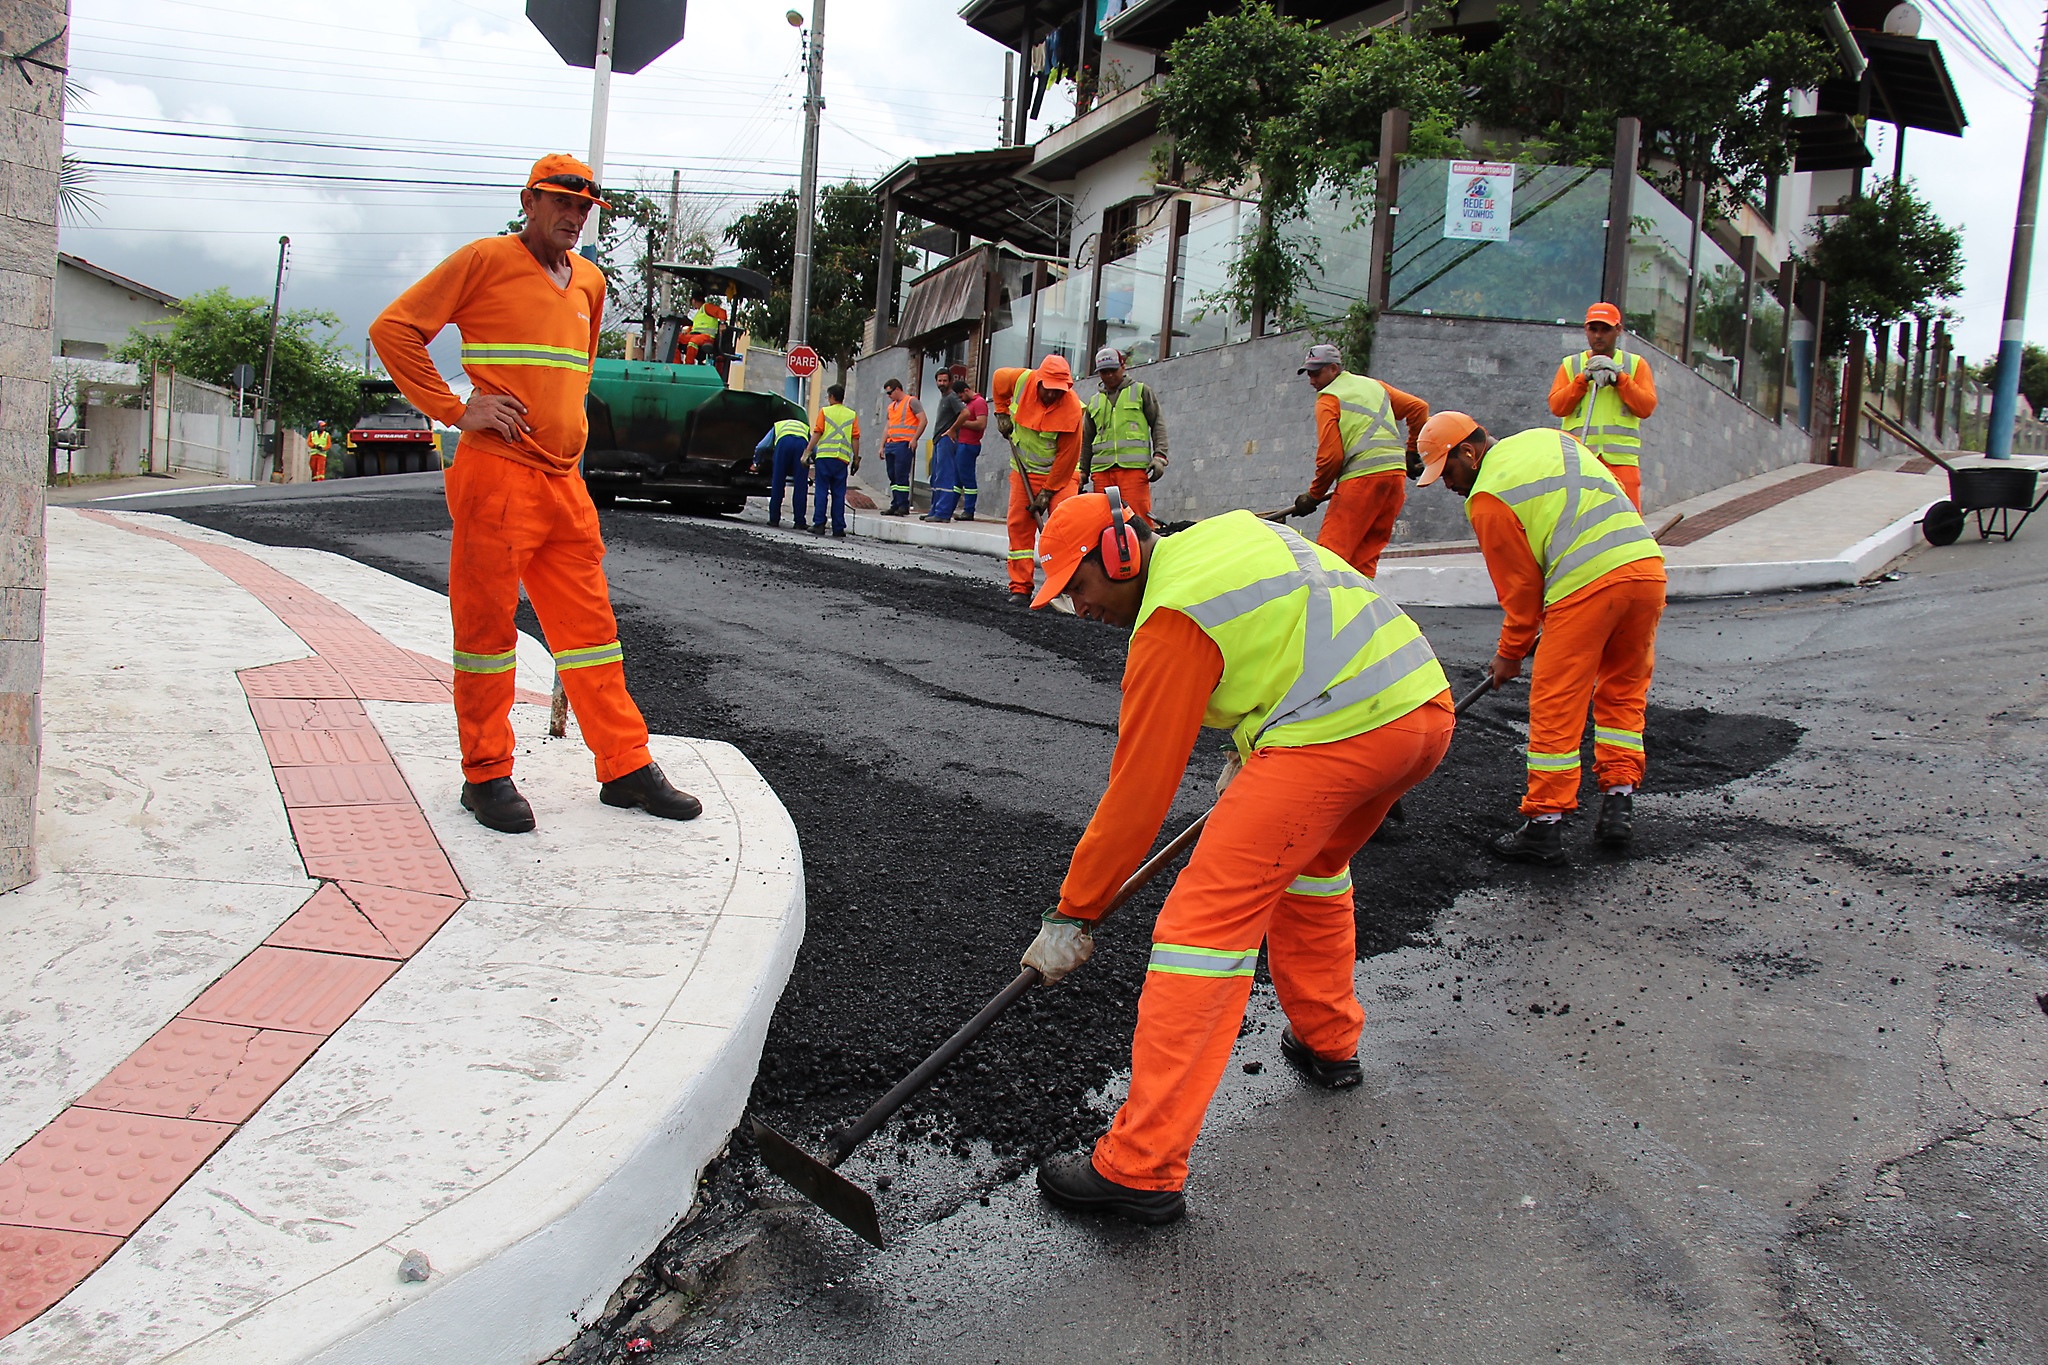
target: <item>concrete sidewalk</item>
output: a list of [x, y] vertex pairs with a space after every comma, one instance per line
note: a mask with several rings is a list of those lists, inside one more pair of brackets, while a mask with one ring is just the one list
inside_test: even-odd
[[565, 1345], [690, 1206], [698, 1172], [737, 1121], [804, 925], [801, 860], [789, 816], [745, 758], [727, 745], [657, 735], [652, 747], [672, 779], [704, 798], [705, 815], [680, 826], [600, 805], [583, 745], [544, 738], [551, 660], [537, 641], [519, 641], [520, 779], [541, 820], [535, 835], [497, 836], [461, 812], [445, 598], [321, 552], [260, 547], [157, 516], [49, 511], [49, 595], [38, 881], [0, 898], [0, 973], [12, 984], [0, 1118], [0, 1362], [497, 1362], [526, 1365]]

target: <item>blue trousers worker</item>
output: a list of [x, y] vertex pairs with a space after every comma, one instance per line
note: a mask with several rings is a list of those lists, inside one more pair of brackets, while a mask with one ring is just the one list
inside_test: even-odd
[[890, 483], [891, 511], [898, 514], [907, 513], [911, 508], [912, 484], [915, 455], [914, 447], [910, 442], [886, 442], [883, 448], [886, 470]]
[[782, 437], [775, 445], [772, 458], [772, 480], [769, 504], [769, 525], [779, 526], [786, 485], [794, 484], [792, 515], [796, 529], [806, 529], [805, 513], [811, 477], [802, 460], [809, 441], [802, 434]]
[[976, 464], [980, 450], [979, 444], [969, 444], [943, 437], [935, 439], [931, 520], [973, 519], [978, 495]]
[[832, 535], [845, 536], [845, 498], [849, 466], [847, 461], [834, 458], [822, 458], [815, 461], [812, 474], [815, 491], [813, 526], [821, 530], [825, 526], [829, 501]]

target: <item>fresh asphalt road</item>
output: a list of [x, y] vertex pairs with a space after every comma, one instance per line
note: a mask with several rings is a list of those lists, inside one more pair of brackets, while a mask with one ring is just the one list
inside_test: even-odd
[[[1336, 1096], [1305, 1089], [1276, 1061], [1277, 1014], [1264, 984], [1196, 1156], [1186, 1222], [1153, 1232], [1049, 1213], [1022, 1172], [1035, 1153], [1083, 1141], [1115, 1103], [1144, 934], [1138, 907], [1082, 973], [999, 1027], [944, 1089], [848, 1167], [881, 1195], [892, 1246], [873, 1253], [761, 1176], [742, 1147], [713, 1185], [720, 1218], [678, 1237], [627, 1295], [638, 1324], [588, 1336], [575, 1359], [617, 1359], [623, 1335], [646, 1331], [668, 1361], [1628, 1361], [2037, 1362], [2048, 1358], [2048, 970], [2048, 866], [2037, 851], [2048, 721], [2048, 527], [2014, 541], [1918, 550], [1895, 580], [1847, 591], [1674, 604], [1662, 632], [1639, 856], [1622, 863], [1581, 854], [1571, 873], [1491, 868], [1474, 841], [1508, 824], [1517, 745], [1512, 698], [1475, 711], [1409, 824], [1360, 854], [1365, 1088]], [[992, 561], [806, 538], [623, 508], [604, 517], [632, 684], [657, 727], [736, 739], [778, 786], [804, 837], [811, 934], [771, 1036], [754, 1107], [809, 1140], [852, 1114], [1009, 974], [1107, 771], [1120, 643], [1111, 631], [1005, 614]], [[273, 488], [128, 502], [261, 540], [322, 545], [438, 586], [447, 548], [436, 478], [428, 475], [301, 491]], [[1461, 680], [1491, 650], [1491, 612], [1415, 613]], [[1205, 754], [1175, 819], [1199, 809]]]

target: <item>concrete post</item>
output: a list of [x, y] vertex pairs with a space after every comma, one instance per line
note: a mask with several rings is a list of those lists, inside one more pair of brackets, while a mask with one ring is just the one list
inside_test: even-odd
[[1640, 145], [1640, 120], [1632, 115], [1617, 119], [1608, 211], [1602, 291], [1602, 298], [1626, 312], [1628, 274], [1628, 252], [1633, 186]]
[[34, 836], [39, 767], [45, 569], [44, 484], [48, 451], [58, 184], [63, 118], [63, 72], [67, 64], [68, 0], [17, 0], [6, 8], [8, 49], [24, 56], [0, 68], [1, 103], [11, 135], [0, 148], [0, 170], [11, 189], [4, 212], [4, 252], [0, 258], [0, 421], [0, 891], [14, 889], [35, 877]]
[[1409, 115], [1405, 109], [1387, 109], [1382, 118], [1379, 159], [1375, 183], [1375, 202], [1368, 273], [1367, 298], [1374, 311], [1385, 311], [1388, 301], [1395, 220], [1397, 216], [1400, 158], [1406, 153], [1410, 128]]

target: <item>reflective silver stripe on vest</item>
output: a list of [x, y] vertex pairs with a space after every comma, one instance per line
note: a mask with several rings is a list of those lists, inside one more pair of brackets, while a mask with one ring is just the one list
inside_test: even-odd
[[1296, 877], [1287, 889], [1287, 893], [1315, 897], [1334, 897], [1350, 892], [1354, 886], [1348, 867], [1344, 873], [1333, 877], [1316, 877], [1305, 874]]
[[1154, 943], [1148, 963], [1148, 971], [1207, 977], [1248, 977], [1254, 975], [1259, 952], [1257, 947], [1247, 950], [1220, 950], [1172, 944]]
[[[1420, 635], [1340, 684], [1337, 676], [1370, 642], [1379, 629], [1401, 617], [1400, 609], [1353, 569], [1330, 570], [1316, 557], [1313, 546], [1290, 528], [1269, 525], [1295, 559], [1296, 571], [1267, 578], [1182, 609], [1198, 624], [1210, 630], [1306, 587], [1303, 661], [1299, 675], [1252, 740], [1275, 728], [1324, 716], [1384, 691], [1435, 659], [1432, 650]], [[1364, 607], [1340, 630], [1335, 626], [1333, 587], [1362, 587], [1371, 594]]]
[[1654, 541], [1647, 529], [1639, 520], [1633, 525], [1622, 526], [1575, 550], [1570, 548], [1581, 535], [1616, 512], [1614, 500], [1580, 509], [1581, 496], [1588, 488], [1576, 457], [1575, 443], [1569, 432], [1559, 431], [1563, 457], [1565, 505], [1555, 525], [1545, 557], [1543, 571], [1546, 588], [1606, 551], [1637, 542]]
[[857, 421], [857, 414], [840, 422], [828, 417], [824, 419], [826, 429], [819, 440], [815, 453], [815, 458], [831, 458], [849, 460], [852, 447], [852, 427]]
[[[1390, 400], [1382, 387], [1380, 399], [1376, 408], [1366, 408], [1340, 399], [1340, 410], [1367, 417], [1368, 425], [1346, 450], [1339, 478], [1406, 468], [1406, 450], [1399, 427], [1394, 419]], [[1385, 450], [1377, 439], [1384, 435], [1392, 443], [1402, 446], [1398, 453]]]

